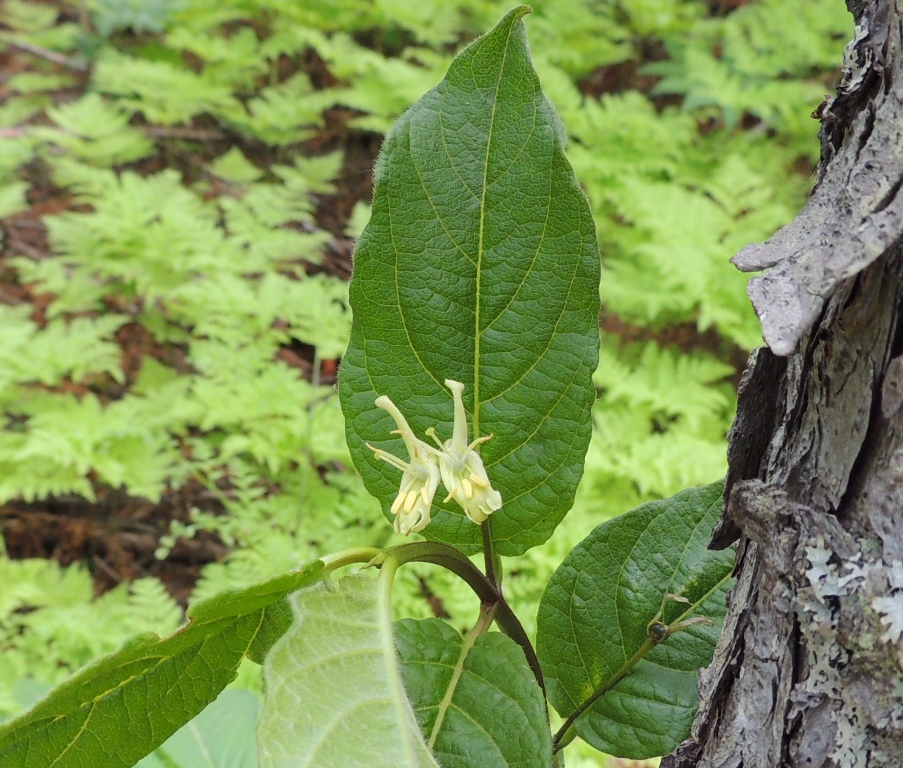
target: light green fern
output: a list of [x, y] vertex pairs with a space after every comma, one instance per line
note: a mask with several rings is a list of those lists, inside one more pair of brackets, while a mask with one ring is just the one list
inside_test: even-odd
[[203, 113], [226, 114], [240, 110], [240, 106], [227, 84], [222, 84], [168, 61], [141, 60], [106, 49], [97, 61], [94, 73], [94, 87], [100, 92], [113, 96], [118, 105], [133, 112], [140, 112], [150, 121], [164, 125], [171, 125], [188, 122], [195, 116]]
[[46, 685], [59, 683], [75, 670], [100, 655], [111, 652], [130, 636], [140, 631], [172, 632], [182, 622], [182, 612], [157, 579], [147, 578], [119, 586], [94, 601], [91, 575], [78, 564], [63, 568], [53, 561], [44, 559], [12, 560], [0, 552], [0, 674], [0, 717], [11, 714], [21, 707], [22, 703], [15, 690], [17, 683], [27, 677]]

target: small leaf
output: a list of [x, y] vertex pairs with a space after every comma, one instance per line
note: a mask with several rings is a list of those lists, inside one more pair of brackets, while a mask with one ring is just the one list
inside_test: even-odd
[[338, 587], [322, 584], [301, 591], [291, 598], [296, 619], [293, 627], [276, 643], [265, 663], [266, 696], [259, 726], [260, 768], [438, 768], [422, 738], [402, 684], [392, 638], [391, 609], [384, 591], [378, 591], [376, 575], [367, 572], [343, 578]]
[[247, 159], [238, 147], [234, 147], [216, 159], [210, 166], [211, 170], [220, 177], [237, 184], [249, 184], [259, 179], [264, 174], [261, 170]]
[[[590, 410], [595, 394], [591, 378], [598, 356], [598, 251], [590, 209], [564, 154], [564, 134], [557, 116], [543, 94], [531, 62], [522, 18], [529, 10], [522, 6], [511, 11], [493, 30], [467, 48], [454, 60], [444, 80], [409, 109], [390, 131], [377, 167], [372, 216], [358, 244], [350, 293], [353, 312], [352, 338], [341, 369], [340, 390], [351, 454], [368, 490], [381, 501], [386, 515], [400, 484], [398, 470], [374, 458], [365, 443], [403, 455], [391, 418], [374, 407], [376, 396], [388, 395], [402, 411], [419, 438], [432, 426], [444, 440], [452, 436], [452, 400], [443, 380], [461, 381], [473, 434], [494, 436], [480, 448], [492, 486], [501, 492], [504, 506], [490, 517], [491, 535], [500, 554], [513, 557], [546, 540], [572, 505], [591, 431]], [[480, 547], [481, 531], [452, 503], [436, 502], [433, 519], [422, 535], [472, 551]]]
[[722, 508], [722, 481], [704, 487], [688, 489], [667, 500], [650, 502], [599, 526], [569, 553], [552, 577], [540, 602], [537, 624], [537, 652], [543, 667], [550, 702], [563, 717], [569, 716], [597, 690], [620, 673], [647, 639], [647, 626], [654, 618], [669, 624], [697, 617], [712, 619], [716, 625], [695, 624], [675, 634], [649, 652], [615, 685], [576, 720], [576, 733], [598, 749], [619, 756], [637, 759], [667, 754], [686, 736], [698, 705], [697, 670], [710, 662], [725, 612], [725, 604], [735, 552], [707, 550], [711, 532]]
[[26, 198], [26, 194], [28, 190], [28, 184], [24, 182], [14, 181], [0, 186], [0, 218], [28, 209], [28, 203]]
[[196, 605], [187, 613], [192, 623], [164, 640], [152, 634], [137, 635], [121, 649], [89, 665], [56, 689], [24, 715], [0, 726], [0, 764], [6, 768], [95, 768], [128, 768], [153, 750], [210, 704], [233, 678], [243, 657], [254, 647], [260, 652], [262, 631], [271, 643], [271, 633], [264, 625], [273, 605], [285, 599], [286, 594], [317, 579], [322, 572], [322, 563], [317, 561], [299, 570], [244, 589], [224, 593]]
[[494, 632], [479, 636], [471, 646], [451, 625], [437, 619], [403, 620], [396, 624], [396, 646], [401, 657], [403, 681], [421, 728], [428, 738], [434, 755], [443, 768], [509, 768], [548, 768], [551, 761], [551, 738], [543, 696], [520, 647], [507, 636]]

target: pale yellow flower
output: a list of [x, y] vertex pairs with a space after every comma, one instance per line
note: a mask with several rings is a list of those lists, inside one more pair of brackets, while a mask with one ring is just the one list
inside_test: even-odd
[[405, 535], [422, 530], [430, 521], [430, 513], [433, 499], [440, 480], [440, 473], [437, 461], [438, 452], [431, 446], [415, 437], [402, 413], [388, 397], [382, 396], [375, 399], [376, 406], [388, 412], [394, 419], [399, 429], [392, 432], [401, 436], [407, 448], [410, 460], [406, 462], [387, 452], [367, 444], [377, 458], [385, 461], [402, 470], [403, 474], [398, 494], [391, 507], [391, 512], [395, 515], [394, 530]]
[[493, 436], [476, 437], [472, 442], [468, 443], [469, 429], [462, 396], [464, 384], [453, 380], [445, 380], [445, 385], [451, 390], [454, 402], [454, 421], [452, 438], [442, 443], [432, 428], [426, 431], [440, 446], [438, 461], [440, 475], [448, 494], [445, 501], [453, 499], [462, 507], [470, 520], [479, 524], [485, 521], [491, 513], [502, 507], [501, 493], [492, 488], [480, 455], [473, 449]]

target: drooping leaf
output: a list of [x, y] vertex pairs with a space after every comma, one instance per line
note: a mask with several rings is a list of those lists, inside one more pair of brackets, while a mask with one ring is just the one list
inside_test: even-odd
[[318, 585], [299, 592], [291, 598], [296, 622], [274, 646], [265, 663], [266, 696], [259, 726], [260, 766], [268, 768], [438, 768], [424, 742], [404, 690], [392, 638], [391, 611], [386, 593], [378, 588], [376, 574], [364, 573], [346, 577], [337, 586]]
[[[570, 715], [599, 688], [618, 674], [646, 641], [648, 623], [657, 618], [668, 624], [696, 617], [709, 617], [716, 626], [697, 625], [676, 633], [650, 651], [611, 690], [595, 702], [576, 722], [576, 733], [596, 748], [620, 756], [639, 759], [668, 753], [686, 736], [698, 705], [697, 670], [710, 662], [724, 613], [734, 556], [733, 550], [714, 552], [706, 548], [721, 509], [723, 484], [719, 482], [704, 487], [687, 489], [666, 500], [649, 502], [620, 517], [602, 524], [570, 552], [551, 578], [540, 603], [537, 627], [537, 652], [543, 668], [550, 702], [564, 718]], [[687, 599], [689, 604], [665, 598], [667, 594]]]
[[[358, 244], [351, 293], [353, 322], [351, 342], [341, 369], [340, 388], [350, 449], [368, 490], [382, 502], [387, 515], [401, 478], [397, 469], [375, 459], [365, 443], [405, 456], [401, 441], [391, 436], [393, 420], [373, 406], [377, 395], [387, 395], [398, 405], [419, 437], [432, 426], [444, 440], [451, 436], [452, 400], [444, 379], [465, 383], [464, 399], [473, 432], [494, 437], [480, 448], [491, 482], [502, 494], [503, 507], [490, 518], [492, 538], [500, 555], [515, 556], [546, 540], [572, 504], [590, 435], [590, 409], [594, 396], [591, 378], [598, 357], [598, 251], [590, 209], [565, 156], [562, 126], [542, 92], [528, 52], [522, 6], [455, 58], [444, 80], [403, 115], [390, 132], [377, 167], [372, 216]], [[482, 534], [453, 503], [436, 503], [425, 536], [473, 551]]]
[[395, 625], [397, 649], [401, 658], [402, 678], [419, 724], [441, 768], [512, 768], [548, 768], [551, 761], [551, 739], [543, 696], [520, 647], [507, 636], [497, 633], [483, 634], [471, 643], [447, 623], [437, 619], [403, 620]]
[[140, 761], [135, 768], [258, 768], [257, 753], [256, 725], [261, 706], [260, 697], [245, 689], [231, 688], [223, 691], [217, 699], [196, 717], [180, 729], [152, 754]]
[[135, 637], [122, 648], [85, 668], [20, 717], [0, 726], [0, 764], [6, 768], [95, 768], [130, 768], [211, 703], [233, 678], [244, 655], [261, 656], [275, 638], [271, 624], [282, 615], [279, 606], [291, 592], [316, 580], [322, 572], [322, 564], [319, 560], [299, 570], [244, 589], [224, 593], [189, 608], [190, 624], [165, 640], [149, 633]]

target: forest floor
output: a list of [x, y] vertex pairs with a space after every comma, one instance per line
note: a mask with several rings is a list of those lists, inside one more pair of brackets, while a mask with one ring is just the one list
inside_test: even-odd
[[[10, 558], [52, 558], [62, 565], [85, 563], [93, 574], [97, 596], [119, 583], [151, 575], [158, 578], [184, 607], [204, 565], [220, 560], [229, 550], [215, 531], [200, 531], [192, 538], [180, 538], [164, 560], [154, 556], [173, 521], [187, 522], [190, 510], [196, 508], [221, 514], [224, 509], [214, 494], [197, 481], [167, 491], [158, 502], [95, 483], [95, 501], [76, 495], [46, 498], [30, 502], [15, 499], [0, 506], [0, 526]], [[323, 264], [315, 269], [345, 280], [351, 279], [353, 242], [342, 233], [357, 201], [369, 202], [372, 192], [372, 169], [383, 138], [378, 134], [347, 129], [348, 111], [334, 108], [326, 113], [327, 129], [305, 142], [300, 152], [313, 155], [342, 150], [344, 158], [341, 174], [335, 181], [336, 192], [322, 195], [314, 215], [318, 226], [334, 235]], [[0, 220], [0, 303], [32, 305], [30, 318], [40, 326], [45, 322], [45, 308], [54, 296], [35, 292], [30, 285], [20, 284], [8, 260], [19, 255], [42, 261], [51, 255], [43, 215], [78, 209], [69, 190], [54, 187], [40, 161], [26, 169], [29, 209]], [[202, 137], [193, 156], [171, 157], [169, 165], [188, 178], [197, 174], [196, 165], [225, 152], [236, 139], [199, 120], [179, 130], [184, 136]], [[159, 347], [139, 324], [127, 324], [114, 337], [121, 350], [122, 368], [128, 380], [133, 381], [146, 354], [171, 363], [174, 350]], [[0, 53], [0, 79], [19, 73], [47, 74], [47, 60], [33, 52], [12, 46]], [[277, 356], [308, 380], [312, 379], [315, 351], [313, 346], [296, 342], [281, 348]], [[273, 161], [266, 145], [242, 144], [245, 155], [261, 168]], [[113, 380], [92, 383], [91, 390], [111, 400], [120, 395], [121, 386]], [[319, 382], [334, 385], [339, 361], [320, 360]], [[81, 89], [53, 93], [54, 102], [61, 105], [82, 96], [89, 82], [84, 78]], [[62, 390], [83, 394], [86, 388], [67, 381]], [[161, 170], [157, 160], [139, 169], [146, 174]], [[15, 129], [0, 129], [0, 141]], [[66, 66], [51, 64], [50, 69], [66, 72]], [[0, 84], [0, 103], [5, 95]]]
[[[63, 565], [82, 562], [92, 571], [98, 596], [119, 583], [150, 575], [161, 579], [172, 596], [184, 605], [204, 565], [222, 559], [230, 549], [215, 531], [200, 531], [192, 538], [179, 538], [165, 559], [154, 556], [173, 521], [187, 522], [192, 508], [222, 514], [223, 508], [216, 495], [198, 481], [190, 481], [153, 501], [95, 483], [95, 501], [73, 494], [31, 501], [14, 500], [0, 506], [0, 528], [11, 558], [51, 558]], [[333, 192], [320, 195], [315, 212], [316, 225], [332, 235], [323, 263], [311, 269], [346, 280], [351, 277], [353, 241], [343, 234], [357, 202], [369, 202], [372, 192], [372, 170], [383, 136], [349, 127], [348, 123], [359, 112], [335, 107], [324, 112], [324, 128], [296, 148], [301, 154], [314, 156], [341, 150], [344, 161]], [[46, 228], [42, 216], [85, 209], [73, 200], [71, 190], [55, 187], [40, 157], [23, 169], [29, 208], [0, 220], [0, 303], [31, 306], [30, 318], [41, 327], [46, 323], [46, 309], [54, 296], [20, 283], [8, 260], [23, 255], [39, 262], [51, 256]], [[192, 140], [192, 152], [164, 152], [129, 167], [145, 175], [170, 167], [187, 179], [195, 178], [206, 163], [236, 145], [256, 167], [265, 168], [278, 159], [271, 148], [226, 132], [216, 122], [199, 116], [187, 125], [170, 128], [148, 125], [140, 126], [164, 146], [169, 138]], [[655, 330], [626, 322], [611, 312], [600, 317], [601, 328], [628, 342], [650, 340], [688, 352], [701, 349], [723, 357], [726, 347], [715, 331], [699, 332], [694, 324], [682, 323]], [[641, 74], [637, 61], [626, 61], [596, 68], [579, 82], [582, 94], [592, 97], [634, 89], [647, 93], [659, 78]], [[139, 324], [129, 322], [115, 333], [126, 381], [134, 381], [145, 355], [154, 356], [168, 364], [178, 363], [179, 348], [160, 346]], [[73, 67], [61, 58], [57, 62], [51, 52], [13, 43], [0, 53], [0, 83], [14, 75], [73, 75]], [[315, 349], [296, 341], [279, 349], [278, 358], [309, 380], [313, 377]], [[85, 384], [66, 381], [58, 390], [81, 395], [90, 390], [109, 402], [122, 394], [122, 384], [108, 377]], [[75, 70], [75, 85], [49, 93], [55, 106], [70, 103], [83, 96], [91, 84], [87, 71]], [[326, 87], [333, 80], [322, 60], [310, 52], [300, 64], [313, 83]], [[319, 360], [319, 383], [335, 383], [339, 359]], [[741, 371], [746, 352], [735, 345], [727, 353], [736, 370]], [[661, 96], [654, 99], [659, 109], [679, 101], [675, 96]], [[664, 58], [665, 52], [661, 47], [646, 52], [647, 61]], [[23, 128], [0, 129], [0, 140], [15, 137]], [[14, 94], [0, 84], [0, 104]], [[49, 122], [38, 116], [31, 124]]]

